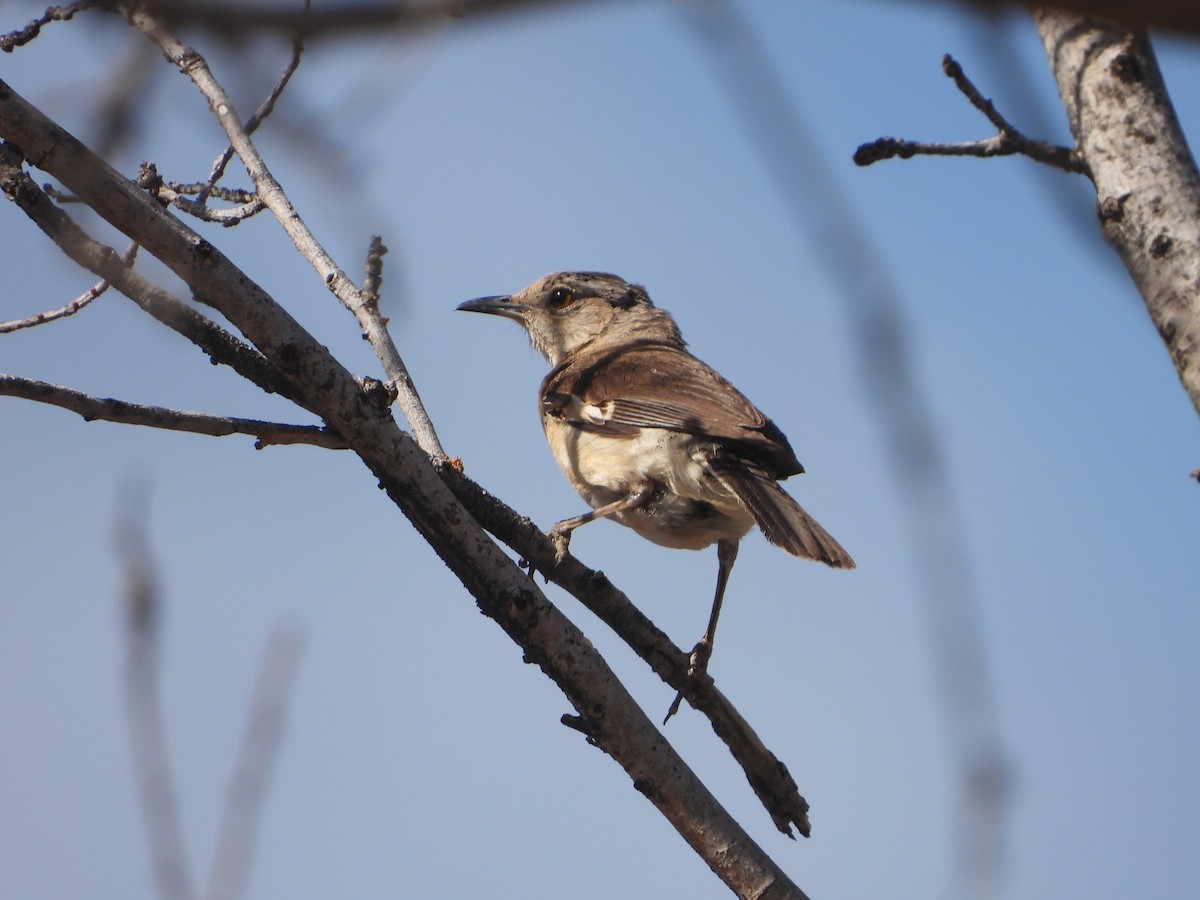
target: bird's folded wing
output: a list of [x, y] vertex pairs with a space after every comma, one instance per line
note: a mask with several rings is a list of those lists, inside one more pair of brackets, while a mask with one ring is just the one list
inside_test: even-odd
[[[717, 372], [683, 350], [666, 344], [634, 344], [611, 351], [581, 355], [550, 373], [543, 387], [542, 398], [557, 407], [556, 413], [584, 425], [590, 430], [624, 434], [631, 428], [661, 428], [732, 443], [766, 465], [776, 479], [803, 472], [785, 436], [762, 412]], [[583, 410], [587, 414], [569, 414]]]

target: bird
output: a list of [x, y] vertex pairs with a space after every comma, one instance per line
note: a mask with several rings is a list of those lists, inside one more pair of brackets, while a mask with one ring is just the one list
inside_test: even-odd
[[[844, 569], [856, 567], [849, 553], [785, 491], [778, 482], [804, 471], [784, 433], [725, 378], [689, 352], [673, 316], [653, 304], [645, 288], [604, 272], [572, 271], [547, 274], [515, 294], [480, 297], [460, 304], [456, 309], [514, 319], [551, 366], [539, 389], [541, 423], [553, 454], [567, 479], [591, 510], [556, 523], [548, 532], [561, 562], [575, 528], [604, 517], [617, 522], [656, 544], [672, 548], [699, 550], [717, 544], [717, 582], [707, 628], [689, 656], [689, 679], [707, 671], [724, 596], [741, 539], [756, 525], [771, 543], [796, 556]], [[666, 717], [677, 711], [682, 691]]]

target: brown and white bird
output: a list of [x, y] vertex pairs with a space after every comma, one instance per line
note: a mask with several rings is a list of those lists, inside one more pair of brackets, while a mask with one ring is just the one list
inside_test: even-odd
[[601, 517], [611, 518], [655, 543], [673, 548], [701, 549], [716, 543], [719, 563], [717, 585], [708, 627], [691, 655], [691, 674], [704, 670], [709, 659], [723, 597], [740, 540], [756, 523], [770, 542], [793, 554], [840, 568], [855, 567], [848, 554], [777, 482], [804, 471], [780, 429], [716, 371], [689, 353], [671, 314], [654, 306], [644, 288], [607, 273], [563, 272], [546, 275], [516, 294], [478, 298], [459, 305], [459, 310], [499, 315], [519, 321], [552, 368], [542, 382], [539, 398], [543, 428], [553, 453], [570, 483], [592, 508], [588, 513], [558, 522], [549, 533], [563, 557], [573, 529]]

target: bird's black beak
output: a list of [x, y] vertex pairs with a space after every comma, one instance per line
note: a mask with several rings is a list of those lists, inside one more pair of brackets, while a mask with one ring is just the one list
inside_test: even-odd
[[524, 306], [514, 302], [510, 295], [499, 295], [478, 298], [467, 301], [458, 306], [456, 310], [491, 314], [503, 316], [522, 321], [526, 310]]

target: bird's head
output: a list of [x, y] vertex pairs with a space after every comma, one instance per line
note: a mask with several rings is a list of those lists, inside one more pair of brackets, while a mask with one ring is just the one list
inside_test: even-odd
[[560, 272], [547, 275], [515, 294], [484, 297], [468, 301], [458, 306], [459, 310], [492, 314], [514, 319], [527, 330], [533, 346], [556, 366], [563, 358], [602, 336], [604, 341], [623, 342], [640, 339], [650, 339], [682, 342], [674, 322], [667, 313], [654, 307], [645, 289], [610, 274], [594, 272]]

